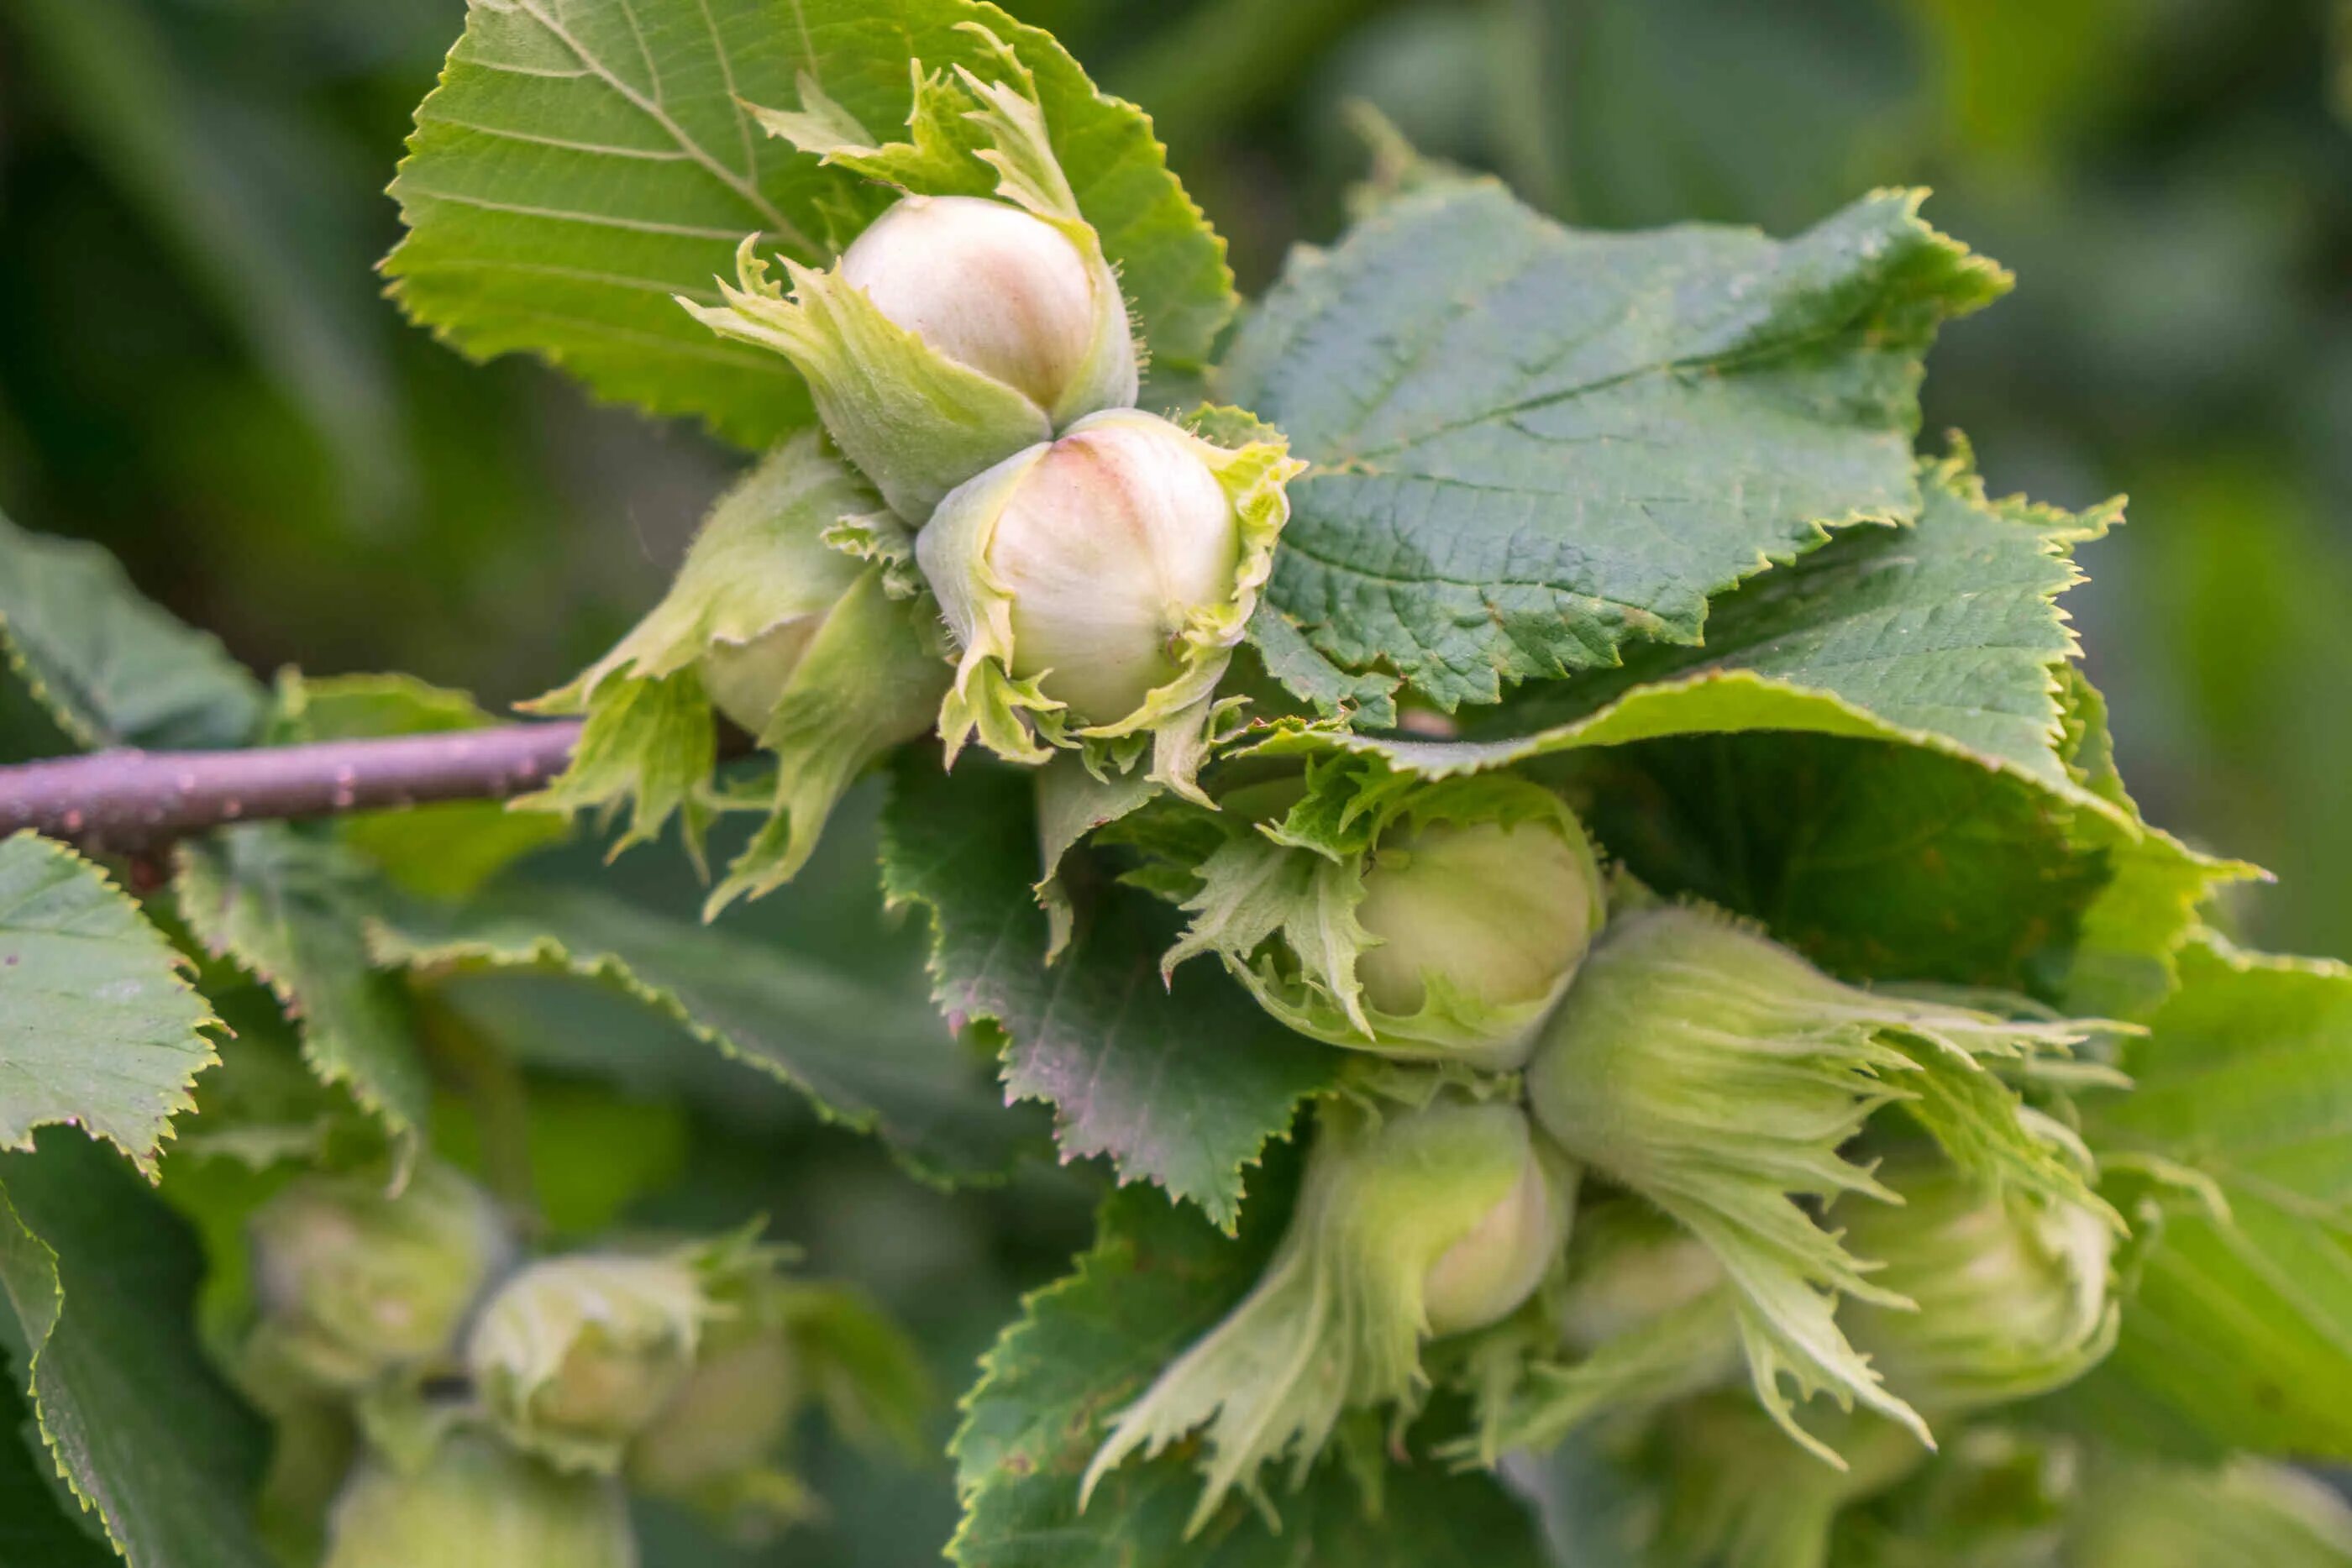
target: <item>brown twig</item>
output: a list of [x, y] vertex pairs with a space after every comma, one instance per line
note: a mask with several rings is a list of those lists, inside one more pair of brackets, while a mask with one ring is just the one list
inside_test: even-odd
[[152, 752], [121, 749], [0, 768], [0, 837], [26, 828], [97, 850], [123, 853], [146, 852], [188, 832], [247, 820], [294, 819], [459, 800], [502, 799], [540, 787], [562, 770], [581, 733], [578, 720], [507, 725], [470, 730], [214, 752]]

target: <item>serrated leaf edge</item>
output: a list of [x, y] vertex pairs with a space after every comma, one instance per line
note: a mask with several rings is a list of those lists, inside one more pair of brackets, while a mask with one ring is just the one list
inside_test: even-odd
[[215, 1030], [225, 1039], [233, 1034], [192, 978], [194, 966], [148, 918], [136, 899], [123, 890], [103, 868], [63, 842], [24, 829], [0, 843], [26, 840], [37, 843], [56, 860], [68, 863], [98, 883], [142, 930], [152, 936], [167, 955], [166, 972], [176, 991], [197, 999], [203, 1014], [190, 1025], [191, 1037], [202, 1045], [204, 1056], [165, 1096], [162, 1120], [153, 1145], [142, 1151], [110, 1134], [95, 1133], [75, 1117], [64, 1116], [28, 1126], [23, 1137], [16, 1143], [0, 1143], [0, 1150], [30, 1154], [35, 1150], [35, 1134], [39, 1126], [70, 1125], [121, 1150], [152, 1186], [159, 1180], [163, 1145], [176, 1136], [175, 1117], [197, 1109], [192, 1088], [197, 1076], [221, 1062], [215, 1039], [204, 1031]]

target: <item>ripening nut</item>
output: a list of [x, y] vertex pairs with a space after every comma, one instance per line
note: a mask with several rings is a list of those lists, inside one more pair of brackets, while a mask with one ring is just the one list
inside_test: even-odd
[[1873, 1282], [1908, 1299], [1916, 1310], [1903, 1311], [1855, 1300], [1840, 1312], [1840, 1322], [1895, 1392], [1933, 1416], [2020, 1400], [2061, 1388], [2104, 1358], [2115, 1343], [2119, 1312], [2111, 1289], [2110, 1267], [2117, 1239], [2115, 1217], [2102, 1209], [2018, 1190], [1991, 1191], [1939, 1159], [1909, 1157], [1885, 1163], [1875, 1174], [1903, 1206], [1841, 1200], [1830, 1215], [1859, 1254], [1882, 1263]]
[[[1733, 1289], [1758, 1398], [1791, 1437], [1828, 1458], [1830, 1450], [1798, 1424], [1784, 1384], [1868, 1406], [1933, 1447], [1927, 1421], [1845, 1338], [1843, 1303], [1876, 1303], [1897, 1314], [1912, 1305], [1863, 1248], [1863, 1200], [1892, 1202], [1887, 1188], [1843, 1151], [1872, 1114], [1930, 1070], [1965, 1082], [1990, 1103], [2010, 1095], [1983, 1060], [2072, 1048], [2095, 1027], [2076, 1021], [2021, 1019], [1841, 983], [1765, 935], [1717, 910], [1696, 905], [1621, 906], [1545, 1029], [1526, 1074], [1527, 1096], [1536, 1121], [1567, 1155], [1663, 1210], [1716, 1254]], [[2014, 1135], [1977, 1136], [1976, 1156], [2040, 1172], [2049, 1166], [2021, 1117]], [[1913, 1218], [1898, 1207], [1872, 1226], [1872, 1238], [1902, 1236]], [[1839, 1223], [1822, 1224], [1805, 1202], [1835, 1201]]]
[[1199, 890], [1183, 904], [1193, 922], [1162, 963], [1168, 968], [1212, 950], [1286, 1027], [1334, 1044], [1404, 1058], [1449, 1061], [1503, 1071], [1524, 1065], [1542, 1023], [1569, 988], [1606, 917], [1606, 884], [1595, 850], [1577, 817], [1552, 789], [1507, 773], [1419, 783], [1350, 762], [1309, 768], [1305, 794], [1284, 818], [1244, 830], [1245, 795], [1227, 799], [1233, 836], [1198, 865]]
[[426, 1162], [396, 1197], [388, 1194], [382, 1176], [312, 1176], [298, 1179], [260, 1206], [248, 1224], [260, 1320], [258, 1330], [291, 1366], [327, 1387], [356, 1391], [399, 1369], [420, 1365], [449, 1352], [469, 1310], [512, 1257], [512, 1239], [488, 1196], [451, 1168]]
[[486, 1303], [469, 1337], [466, 1359], [483, 1406], [497, 1429], [512, 1443], [562, 1468], [615, 1471], [630, 1441], [653, 1422], [688, 1383], [704, 1326], [715, 1310], [695, 1265], [681, 1256], [589, 1255], [543, 1260], [515, 1273]]
[[1531, 1145], [1519, 1159], [1519, 1173], [1507, 1191], [1444, 1247], [1423, 1275], [1422, 1298], [1429, 1334], [1442, 1337], [1482, 1329], [1509, 1315], [1528, 1299], [1559, 1253], [1567, 1225], [1566, 1198], [1558, 1170], [1549, 1168]]
[[803, 377], [826, 433], [905, 523], [919, 526], [950, 491], [1013, 453], [1045, 441], [1091, 413], [1131, 406], [1139, 392], [1138, 358], [1124, 301], [1094, 230], [1071, 208], [1043, 212], [990, 198], [908, 194], [871, 225], [827, 271], [783, 261], [789, 294], [746, 242], [738, 256], [739, 287], [721, 284], [722, 305], [681, 304], [717, 332], [782, 352]]
[[1435, 786], [1417, 809], [1410, 807], [1376, 841], [1363, 873], [1357, 921], [1374, 940], [1356, 959], [1356, 975], [1371, 1014], [1391, 1020], [1426, 1019], [1434, 1010], [1457, 1022], [1467, 1035], [1465, 1051], [1491, 1050], [1522, 1061], [1540, 1019], [1565, 991], [1605, 918], [1604, 885], [1592, 846], [1574, 815], [1549, 791], [1517, 779], [1471, 780], [1464, 792], [1474, 805], [1458, 816], [1447, 816], [1448, 788]]
[[943, 500], [917, 538], [917, 557], [961, 651], [956, 684], [942, 711], [941, 727], [951, 749], [976, 729], [992, 749], [1023, 762], [1046, 758], [1019, 716], [1051, 741], [1118, 737], [1204, 723], [1207, 705], [1270, 570], [1273, 543], [1288, 514], [1281, 486], [1298, 467], [1275, 441], [1223, 448], [1151, 413], [1116, 409], [1083, 418], [1059, 439], [1030, 446], [962, 485]]
[[803, 1392], [802, 1369], [787, 1333], [766, 1324], [722, 1325], [710, 1337], [688, 1379], [634, 1440], [626, 1455], [626, 1479], [637, 1490], [687, 1501], [712, 1494], [735, 1479], [767, 1465], [780, 1447]]
[[785, 620], [744, 643], [713, 643], [698, 664], [700, 680], [714, 707], [740, 728], [755, 737], [762, 734], [823, 622], [820, 614]]
[[947, 358], [1023, 392], [1057, 428], [1098, 409], [1132, 405], [1139, 385], [1133, 341], [1116, 277], [1098, 254], [1090, 256], [1060, 226], [1008, 203], [979, 196], [904, 196], [865, 230], [841, 256], [837, 272], [844, 282], [866, 294], [884, 316]]
[[[1007, 597], [1012, 642], [1009, 671], [1016, 680], [1033, 680], [1083, 724], [1110, 724], [1139, 708], [1151, 690], [1176, 678], [1183, 631], [1195, 613], [1229, 593], [1240, 554], [1238, 526], [1231, 507], [1192, 437], [1156, 415], [1125, 413], [1094, 419], [1059, 441], [1026, 451], [943, 507], [940, 527], [925, 530], [918, 555], [935, 580], [961, 564], [992, 575]], [[946, 545], [957, 533], [950, 515], [965, 494], [991, 507], [979, 563], [946, 559]]]
[[479, 1432], [460, 1432], [446, 1439], [413, 1470], [371, 1454], [355, 1468], [333, 1505], [325, 1568], [636, 1568], [638, 1554], [624, 1495], [616, 1483], [605, 1478], [561, 1474]]
[[1515, 1448], [1548, 1452], [1578, 1429], [1605, 1414], [1649, 1411], [1734, 1381], [1739, 1370], [1739, 1327], [1723, 1269], [1706, 1247], [1646, 1203], [1622, 1195], [1586, 1205], [1575, 1218], [1576, 1243], [1562, 1279], [1545, 1299], [1544, 1316], [1558, 1332], [1560, 1354], [1504, 1399], [1487, 1403], [1477, 1435], [1455, 1444], [1455, 1451], [1491, 1467]]
[[1408, 1409], [1424, 1390], [1419, 1348], [1425, 1339], [1471, 1332], [1496, 1323], [1525, 1304], [1563, 1252], [1575, 1202], [1575, 1174], [1514, 1105], [1444, 1090], [1419, 1107], [1377, 1109], [1335, 1101], [1322, 1112], [1291, 1225], [1252, 1293], [1124, 1412], [1087, 1472], [1085, 1492], [1138, 1448], [1151, 1457], [1200, 1427], [1206, 1481], [1189, 1529], [1197, 1532], [1234, 1486], [1248, 1486], [1261, 1463], [1289, 1455], [1305, 1466], [1324, 1446], [1344, 1411], [1391, 1403]]

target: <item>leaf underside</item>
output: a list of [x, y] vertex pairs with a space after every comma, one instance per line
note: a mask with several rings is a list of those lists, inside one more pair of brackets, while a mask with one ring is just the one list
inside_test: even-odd
[[229, 747], [247, 743], [263, 714], [261, 687], [210, 636], [188, 628], [136, 593], [119, 564], [96, 544], [26, 533], [0, 516], [0, 664], [23, 684], [61, 733], [68, 749], [132, 745], [152, 749]]
[[195, 1338], [193, 1302], [205, 1263], [189, 1234], [112, 1155], [80, 1139], [50, 1132], [34, 1153], [0, 1155], [0, 1343], [11, 1349], [17, 1386], [28, 1388], [43, 1437], [73, 1490], [95, 1508], [111, 1541], [138, 1568], [268, 1568], [276, 1562], [257, 1536], [249, 1502], [260, 1470], [264, 1437], [259, 1423], [218, 1378]]
[[1038, 1137], [1027, 1120], [1009, 1113], [919, 994], [891, 995], [784, 950], [678, 922], [578, 887], [524, 883], [460, 906], [382, 900], [369, 916], [370, 944], [378, 961], [394, 965], [558, 971], [613, 986], [656, 1008], [733, 1059], [799, 1089], [824, 1118], [877, 1135], [917, 1173], [940, 1181], [1000, 1178]]
[[2212, 1180], [2228, 1204], [2227, 1220], [2189, 1205], [2169, 1216], [2124, 1316], [2120, 1344], [2087, 1394], [2128, 1393], [2134, 1404], [2150, 1402], [2212, 1445], [2306, 1458], [2352, 1459], [2352, 968], [2338, 963], [2243, 955], [2210, 938], [2181, 953], [2179, 989], [2123, 1061], [2136, 1085], [2131, 1094], [2102, 1098], [2085, 1130], [2096, 1147], [2174, 1160]]

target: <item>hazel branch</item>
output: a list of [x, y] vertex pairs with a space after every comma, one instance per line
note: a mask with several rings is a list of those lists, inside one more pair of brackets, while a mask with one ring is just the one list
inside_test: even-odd
[[153, 752], [125, 748], [0, 768], [0, 838], [25, 828], [89, 848], [126, 853], [148, 851], [184, 834], [241, 821], [297, 819], [462, 800], [503, 799], [539, 788], [563, 769], [581, 734], [579, 720], [513, 724], [470, 730], [206, 752]]

